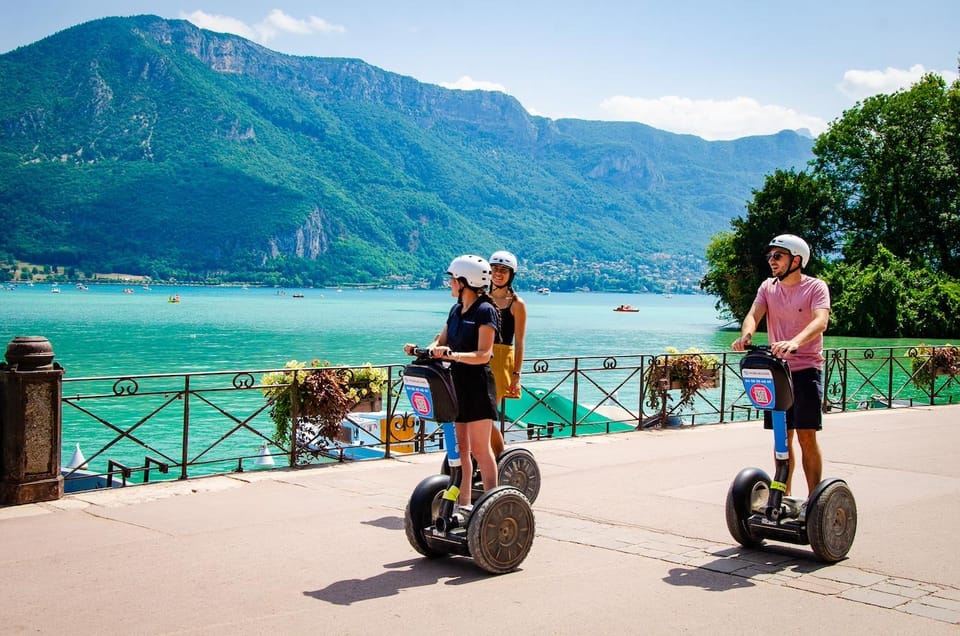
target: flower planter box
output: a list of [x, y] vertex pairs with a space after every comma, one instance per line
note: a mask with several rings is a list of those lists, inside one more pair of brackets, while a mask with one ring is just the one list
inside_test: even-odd
[[[704, 373], [704, 382], [700, 385], [699, 389], [703, 389], [716, 388], [718, 385], [718, 370], [715, 369]], [[680, 381], [672, 381], [670, 385], [670, 390], [676, 390], [683, 389], [686, 385]]]
[[382, 410], [383, 404], [382, 397], [378, 396], [373, 398], [366, 398], [358, 402], [355, 406], [351, 408], [351, 412], [376, 412]]

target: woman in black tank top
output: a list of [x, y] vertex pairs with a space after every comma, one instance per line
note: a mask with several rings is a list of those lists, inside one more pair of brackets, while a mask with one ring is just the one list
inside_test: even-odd
[[[500, 329], [494, 347], [491, 367], [496, 385], [498, 405], [505, 398], [519, 398], [521, 386], [521, 370], [524, 357], [524, 351], [526, 327], [526, 304], [516, 293], [512, 286], [518, 267], [518, 261], [515, 255], [507, 251], [502, 250], [494, 253], [490, 258], [492, 281], [490, 296], [500, 314]], [[494, 427], [491, 443], [496, 456], [502, 452], [504, 445], [502, 434], [498, 427]]]

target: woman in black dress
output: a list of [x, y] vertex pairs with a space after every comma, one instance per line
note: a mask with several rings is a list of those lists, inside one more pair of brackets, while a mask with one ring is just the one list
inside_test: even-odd
[[[487, 294], [491, 279], [490, 264], [480, 256], [464, 255], [452, 260], [447, 272], [450, 277], [451, 295], [458, 299], [451, 309], [444, 328], [429, 347], [434, 357], [453, 361], [452, 372], [459, 408], [455, 424], [456, 435], [464, 475], [473, 475], [473, 458], [479, 466], [485, 491], [496, 487], [498, 475], [495, 456], [491, 446], [491, 435], [496, 415], [496, 389], [489, 363], [499, 327], [498, 311]], [[460, 493], [458, 502], [462, 507], [471, 503], [471, 488], [463, 488]], [[403, 348], [410, 355], [415, 345], [407, 344]]]

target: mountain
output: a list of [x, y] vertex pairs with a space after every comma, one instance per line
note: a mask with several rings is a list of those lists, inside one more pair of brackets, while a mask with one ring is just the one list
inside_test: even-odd
[[514, 98], [499, 92], [450, 90], [386, 71], [356, 59], [296, 57], [277, 53], [239, 37], [202, 30], [185, 21], [139, 16], [89, 21], [0, 56], [0, 258], [58, 265], [82, 272], [120, 271], [162, 278], [211, 278], [321, 284], [435, 276], [457, 253], [487, 253], [504, 247], [517, 252], [531, 276], [553, 269], [583, 272], [579, 282], [597, 280], [600, 272], [626, 271], [635, 288], [663, 276], [667, 268], [701, 266], [708, 238], [724, 228], [774, 169], [803, 166], [811, 157], [812, 140], [793, 132], [718, 142], [665, 132], [640, 124], [542, 118], [528, 114]]

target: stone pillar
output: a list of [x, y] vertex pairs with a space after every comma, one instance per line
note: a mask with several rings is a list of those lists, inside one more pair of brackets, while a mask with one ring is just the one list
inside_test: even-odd
[[63, 369], [53, 361], [53, 348], [46, 338], [37, 336], [15, 337], [7, 346], [5, 357], [7, 363], [0, 363], [0, 505], [15, 505], [60, 499], [63, 494], [63, 479], [61, 473], [61, 396]]

